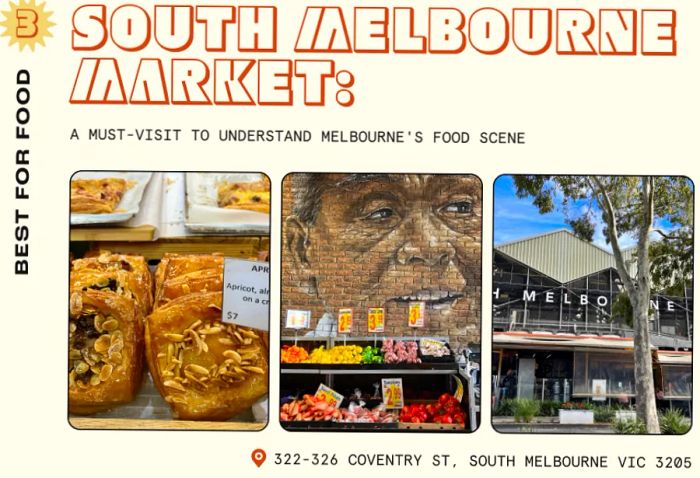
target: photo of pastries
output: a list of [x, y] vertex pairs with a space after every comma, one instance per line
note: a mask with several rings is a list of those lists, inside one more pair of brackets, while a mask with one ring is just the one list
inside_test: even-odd
[[[268, 331], [222, 322], [224, 267], [226, 260], [239, 259], [267, 262], [269, 254], [268, 235], [216, 234], [193, 233], [186, 227], [184, 215], [187, 177], [190, 173], [163, 173], [155, 172], [144, 192], [139, 213], [126, 223], [75, 225], [71, 228], [69, 288], [69, 352], [68, 375], [69, 421], [73, 427], [81, 429], [192, 429], [261, 430], [268, 421]], [[265, 188], [269, 205], [269, 179], [249, 190], [245, 194]]]

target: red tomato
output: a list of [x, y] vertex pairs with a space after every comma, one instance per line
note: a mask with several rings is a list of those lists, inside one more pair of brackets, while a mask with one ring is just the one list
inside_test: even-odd
[[416, 416], [412, 417], [410, 421], [412, 422], [410, 423], [421, 423], [420, 419]]

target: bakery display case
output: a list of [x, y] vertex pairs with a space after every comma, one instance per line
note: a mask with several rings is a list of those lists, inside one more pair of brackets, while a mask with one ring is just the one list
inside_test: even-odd
[[[80, 429], [178, 429], [261, 430], [268, 422], [269, 332], [222, 321], [222, 302], [224, 282], [224, 262], [228, 259], [269, 260], [269, 180], [261, 174], [206, 173], [163, 173], [83, 172], [71, 182], [71, 222], [68, 341], [68, 396], [70, 425]], [[218, 195], [218, 188], [227, 188], [227, 212], [223, 229], [220, 215], [213, 217], [210, 229], [187, 227], [190, 197]], [[237, 179], [241, 184], [242, 217], [237, 217], [235, 192]], [[194, 174], [206, 190], [187, 190]], [[85, 196], [89, 196], [93, 208], [87, 212]], [[199, 225], [207, 224], [207, 214], [199, 217]], [[251, 217], [250, 202], [256, 205]], [[133, 188], [142, 188], [134, 196]]]

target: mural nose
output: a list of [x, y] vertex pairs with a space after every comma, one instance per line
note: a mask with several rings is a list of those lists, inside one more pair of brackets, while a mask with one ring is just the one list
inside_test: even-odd
[[445, 237], [443, 231], [431, 222], [429, 218], [424, 216], [411, 222], [411, 227], [408, 227], [406, 231], [407, 236], [404, 242], [397, 251], [396, 256], [397, 263], [404, 265], [413, 264], [424, 264], [430, 266], [443, 266], [448, 264], [453, 258], [455, 251], [453, 247]]
[[452, 258], [453, 254], [444, 247], [426, 245], [420, 246], [408, 242], [399, 248], [396, 255], [397, 262], [402, 265], [417, 264], [424, 264], [430, 266], [443, 265], [447, 265]]

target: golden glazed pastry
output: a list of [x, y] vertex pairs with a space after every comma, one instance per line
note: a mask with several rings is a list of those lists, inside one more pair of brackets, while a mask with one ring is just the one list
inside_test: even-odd
[[90, 269], [85, 268], [78, 270], [72, 270], [70, 274], [70, 291], [85, 291], [90, 289], [104, 291], [109, 291], [126, 298], [135, 300], [140, 310], [142, 316], [145, 317], [150, 311], [152, 304], [150, 285], [141, 280], [139, 275], [122, 269], [110, 269], [103, 271], [95, 269]]
[[268, 178], [264, 177], [261, 181], [244, 183], [231, 183], [227, 182], [223, 183], [218, 186], [218, 206], [222, 208], [249, 210], [264, 213], [269, 213], [270, 209], [270, 183]]
[[195, 420], [226, 420], [250, 408], [268, 389], [268, 374], [267, 351], [258, 333], [253, 330], [221, 322], [221, 292], [200, 292], [181, 296], [153, 312], [146, 320], [146, 356], [151, 374], [161, 394], [169, 404], [176, 418]]
[[134, 301], [110, 292], [89, 289], [84, 291], [73, 291], [70, 297], [69, 332], [69, 412], [77, 414], [88, 414], [111, 409], [115, 406], [130, 402], [136, 394], [142, 378], [143, 358], [143, 328], [139, 308]]
[[[103, 252], [97, 257], [77, 259], [72, 262], [71, 278], [75, 277], [75, 284], [80, 287], [85, 285], [82, 281], [88, 282], [98, 280], [99, 274], [92, 276], [89, 272], [105, 272], [109, 273], [121, 271], [128, 272], [131, 276], [127, 281], [122, 282], [122, 286], [126, 285], [137, 301], [144, 313], [149, 312], [153, 304], [153, 279], [147, 263], [144, 257]], [[70, 283], [73, 289], [73, 278]]]
[[223, 287], [223, 278], [224, 256], [220, 255], [189, 255], [165, 254], [161, 260], [155, 274], [156, 280], [155, 308], [161, 307], [170, 301], [184, 295], [196, 292], [221, 292]]
[[124, 193], [127, 189], [127, 181], [120, 178], [103, 178], [101, 179], [77, 179], [71, 180], [71, 192], [70, 211], [76, 213], [97, 214], [112, 213], [121, 200]]

